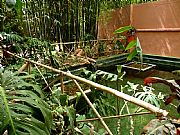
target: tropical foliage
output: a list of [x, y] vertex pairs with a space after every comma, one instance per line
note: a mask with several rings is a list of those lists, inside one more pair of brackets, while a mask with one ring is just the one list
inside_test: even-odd
[[0, 0], [0, 27], [1, 27], [0, 31], [4, 31], [8, 33], [13, 31], [19, 33], [20, 35], [34, 37], [38, 38], [52, 41], [63, 42], [83, 40], [87, 40], [88, 37], [91, 36], [91, 39], [96, 38], [97, 34], [98, 22], [98, 18], [101, 12], [128, 5], [134, 3], [138, 3], [147, 2], [153, 0], [144, 0], [146, 1], [138, 0], [130, 0], [128, 1], [124, 0], [120, 1], [116, 0], [111, 1], [105, 0], [63, 0], [59, 1], [47, 0], [34, 0], [36, 1], [28, 0], [24, 1], [18, 0]]
[[[72, 80], [62, 75], [49, 71], [45, 68], [39, 67], [36, 65], [32, 65], [28, 62], [24, 62], [24, 57], [46, 65], [59, 69], [63, 67], [64, 70], [69, 70], [68, 66], [64, 65], [74, 48], [70, 45], [65, 46], [62, 51], [62, 46], [58, 43], [59, 53], [51, 43], [57, 43], [79, 41], [87, 41], [77, 44], [84, 49], [85, 57], [101, 56], [94, 54], [97, 52], [103, 54], [107, 47], [106, 43], [102, 42], [98, 45], [91, 45], [90, 41], [97, 38], [98, 20], [102, 12], [105, 12], [134, 3], [139, 3], [151, 1], [152, 0], [110, 0], [54, 0], [4, 0], [0, 0], [0, 48], [1, 52], [0, 77], [0, 135], [7, 131], [10, 135], [33, 134], [31, 135], [82, 134], [93, 134], [97, 135], [106, 134], [106, 131], [100, 126], [98, 122], [87, 122], [88, 118], [96, 117], [94, 110], [89, 107], [82, 97], [82, 95], [78, 90], [77, 86], [71, 84]], [[122, 70], [122, 68], [119, 64], [117, 67], [117, 74], [101, 70], [91, 71], [83, 69], [83, 72], [77, 74], [80, 76], [90, 80], [110, 87], [114, 87], [119, 91], [126, 93], [132, 96], [150, 103], [157, 107], [161, 107], [161, 100], [163, 96], [161, 93], [159, 95], [154, 93], [154, 89], [150, 87], [145, 87], [139, 84], [128, 82], [124, 85], [122, 85], [125, 74]], [[117, 98], [111, 95], [97, 90], [86, 84], [81, 83], [82, 88], [87, 88], [92, 92], [90, 96], [92, 103], [101, 116], [107, 117], [111, 115], [122, 115], [126, 114], [130, 115], [137, 112], [143, 112], [144, 110], [124, 100]], [[137, 37], [136, 40], [130, 43], [125, 47], [117, 41], [117, 44], [113, 46], [113, 50], [120, 49], [127, 51], [132, 50], [126, 60], [132, 60], [138, 54], [142, 63], [142, 51], [139, 40]], [[123, 125], [122, 118], [114, 121], [109, 120], [111, 128], [114, 134], [120, 134]], [[131, 116], [128, 118], [130, 135], [136, 132], [135, 127], [135, 119]], [[126, 26], [115, 31], [114, 34], [121, 34], [127, 31], [134, 29], [132, 26]], [[171, 126], [167, 129], [171, 129], [174, 134], [174, 126], [165, 121], [163, 130], [167, 130], [164, 126]], [[71, 57], [74, 61], [68, 65], [80, 62], [75, 57]], [[18, 58], [9, 54], [8, 51], [18, 55]], [[70, 89], [74, 90], [72, 95], [69, 94]], [[160, 127], [158, 123], [157, 127], [158, 131], [161, 131]], [[94, 46], [98, 46], [95, 52], [93, 49]], [[157, 131], [153, 131], [148, 131], [148, 133], [153, 133]]]
[[52, 125], [52, 116], [51, 112], [50, 107], [44, 100], [44, 95], [41, 91], [38, 85], [34, 85], [30, 83], [23, 81], [28, 78], [31, 78], [31, 76], [18, 76], [10, 71], [1, 69], [0, 72], [0, 102], [1, 102], [0, 106], [1, 110], [0, 123], [1, 123], [0, 127], [0, 134], [4, 133], [5, 129], [6, 131], [7, 129], [9, 134], [45, 134], [49, 135], [51, 131]]

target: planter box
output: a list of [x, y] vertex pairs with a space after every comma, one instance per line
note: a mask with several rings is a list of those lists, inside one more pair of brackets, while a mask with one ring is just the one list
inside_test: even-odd
[[127, 74], [132, 76], [141, 77], [139, 78], [144, 78], [148, 76], [153, 73], [156, 66], [157, 65], [147, 63], [143, 63], [142, 68], [140, 63], [133, 62], [129, 62], [131, 63], [123, 64], [122, 67], [124, 71], [125, 69], [126, 73]]

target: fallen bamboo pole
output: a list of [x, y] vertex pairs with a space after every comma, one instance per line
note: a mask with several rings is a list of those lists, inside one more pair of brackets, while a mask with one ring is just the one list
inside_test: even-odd
[[[118, 115], [114, 116], [102, 117], [100, 118], [105, 119], [118, 118], [126, 117], [133, 116], [143, 115], [152, 114], [151, 112], [143, 112], [139, 113], [134, 113], [130, 114]], [[92, 118], [88, 119], [82, 120], [78, 120], [75, 122], [88, 122], [92, 121], [99, 120], [99, 118]]]
[[92, 42], [105, 41], [112, 41], [114, 39], [97, 39], [99, 40], [94, 40], [82, 41], [72, 42], [68, 42], [62, 43], [64, 42], [60, 43], [55, 43], [51, 44], [52, 46], [57, 45], [65, 45], [76, 44], [81, 43]]
[[73, 79], [74, 82], [80, 91], [87, 102], [94, 112], [100, 121], [102, 125], [103, 125], [105, 129], [108, 133], [109, 135], [113, 135], [109, 128], [104, 121], [98, 112], [93, 105], [89, 99], [80, 86], [77, 81]]
[[59, 70], [54, 68], [37, 62], [27, 59], [23, 58], [8, 51], [7, 52], [7, 53], [13, 56], [24, 60], [40, 66], [48, 69], [58, 73], [62, 73], [67, 76], [71, 78], [79, 81], [85, 83], [94, 87], [98, 90], [101, 90], [105, 92], [110, 93], [118, 97], [135, 104], [144, 108], [154, 113], [159, 116], [167, 116], [169, 112], [168, 112], [165, 110], [159, 108], [151, 104], [134, 97], [130, 96], [126, 94], [111, 88], [105, 86], [91, 81], [81, 77], [74, 75], [70, 73]]

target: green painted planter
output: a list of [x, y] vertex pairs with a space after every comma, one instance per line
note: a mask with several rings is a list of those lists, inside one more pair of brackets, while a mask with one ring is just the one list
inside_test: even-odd
[[[157, 66], [156, 68], [160, 70], [170, 71], [179, 70], [180, 68], [180, 58], [170, 57], [161, 56], [155, 55], [144, 54], [143, 57], [143, 62], [146, 63], [153, 64]], [[126, 59], [128, 54], [119, 54], [121, 55], [117, 55], [110, 57], [97, 60], [96, 66], [98, 66], [96, 67], [100, 69], [109, 68], [113, 68], [117, 65], [121, 65], [127, 63], [128, 63]], [[137, 61], [138, 59], [137, 57], [133, 60]]]

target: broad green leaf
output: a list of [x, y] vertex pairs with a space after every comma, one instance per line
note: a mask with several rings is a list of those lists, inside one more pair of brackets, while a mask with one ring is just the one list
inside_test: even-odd
[[141, 64], [142, 67], [143, 63], [143, 55], [141, 46], [138, 36], [137, 38], [136, 42], [137, 40], [136, 45], [136, 49], [137, 53], [139, 56]]
[[126, 50], [128, 50], [134, 47], [135, 45], [136, 47], [137, 42], [138, 41], [134, 40], [130, 42], [125, 49]]
[[76, 118], [75, 111], [75, 110], [73, 106], [68, 106], [70, 107], [65, 107], [65, 109], [68, 115], [70, 124], [70, 128], [73, 129], [74, 127], [74, 122]]
[[[35, 85], [27, 83], [22, 79], [26, 79], [26, 77], [15, 76], [17, 75], [7, 70], [3, 71], [4, 70], [0, 70], [0, 96], [4, 104], [0, 104], [0, 108], [5, 112], [0, 114], [4, 115], [2, 116], [7, 118], [6, 123], [5, 123], [3, 119], [0, 119], [0, 123], [3, 122], [3, 127], [2, 125], [0, 129], [0, 133], [4, 133], [4, 130], [8, 129], [8, 133], [13, 135], [18, 134], [40, 134], [49, 135], [52, 127], [52, 114], [49, 105], [44, 101], [42, 97], [44, 97], [42, 91], [41, 93], [40, 88]], [[43, 121], [39, 120], [40, 116]], [[34, 116], [39, 115], [38, 118]], [[7, 123], [9, 128], [6, 127]], [[28, 88], [25, 90], [23, 89]]]
[[18, 103], [13, 103], [15, 104], [9, 104], [9, 108], [11, 108], [11, 109], [24, 112], [26, 114], [30, 114], [34, 113], [34, 111], [32, 107], [25, 105], [21, 103], [22, 104]]
[[68, 104], [68, 100], [69, 96], [66, 94], [61, 94], [60, 98], [60, 102], [62, 106], [64, 106]]
[[31, 123], [31, 118], [28, 123], [27, 121], [29, 120], [25, 121], [17, 121], [15, 120], [16, 125], [15, 125], [17, 129], [18, 130], [22, 132], [22, 129], [26, 130], [23, 132], [31, 134], [34, 135], [32, 134], [37, 135], [35, 134], [39, 135], [38, 134], [48, 135], [48, 132], [47, 134], [45, 130], [40, 128], [35, 124], [32, 122]]
[[5, 130], [9, 123], [9, 119], [6, 112], [5, 106], [3, 106], [4, 103], [3, 98], [1, 92], [0, 93], [0, 115], [1, 113], [0, 118], [0, 134], [3, 134]]
[[131, 61], [137, 54], [137, 52], [135, 48], [128, 56], [127, 59], [127, 61]]
[[3, 98], [3, 100], [5, 107], [8, 118], [10, 122], [9, 125], [10, 123], [12, 133], [15, 135], [16, 135], [16, 132], [14, 122], [10, 113], [9, 106], [8, 108], [8, 103], [4, 89], [0, 86], [0, 93], [2, 94], [0, 94]]
[[114, 31], [114, 34], [118, 34], [128, 31], [132, 29], [134, 29], [134, 27], [130, 26], [126, 26], [122, 27]]

